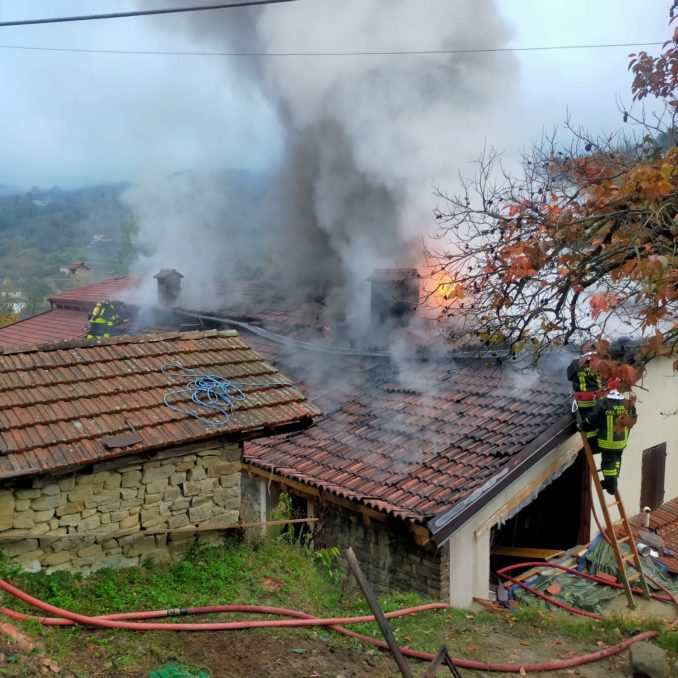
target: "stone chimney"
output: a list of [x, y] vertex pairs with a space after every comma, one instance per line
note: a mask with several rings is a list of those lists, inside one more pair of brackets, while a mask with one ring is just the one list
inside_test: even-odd
[[181, 290], [181, 280], [184, 276], [174, 269], [170, 268], [166, 268], [161, 270], [153, 277], [157, 280], [158, 298], [159, 304], [163, 306], [171, 306], [177, 303]]
[[390, 268], [388, 269], [375, 269], [369, 279], [371, 283], [371, 322], [374, 327], [384, 326], [397, 327], [407, 326], [419, 303], [420, 293], [420, 275], [416, 268]]

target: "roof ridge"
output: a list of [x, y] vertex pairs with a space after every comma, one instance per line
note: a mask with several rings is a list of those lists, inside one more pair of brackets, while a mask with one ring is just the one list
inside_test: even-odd
[[158, 342], [179, 339], [209, 338], [216, 337], [235, 337], [240, 336], [236, 330], [212, 330], [201, 331], [156, 333], [136, 335], [129, 335], [101, 338], [96, 341], [85, 339], [58, 341], [35, 345], [31, 344], [0, 348], [0, 356], [6, 355], [45, 352], [77, 348], [91, 348], [121, 344], [132, 344]]

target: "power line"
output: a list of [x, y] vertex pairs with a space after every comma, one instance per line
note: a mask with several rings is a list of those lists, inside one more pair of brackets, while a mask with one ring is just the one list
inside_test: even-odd
[[[195, 56], [244, 57], [331, 57], [376, 56], [443, 55], [516, 52], [611, 48], [652, 46], [663, 45], [665, 41], [641, 42], [572, 45], [518, 47], [463, 49], [439, 50], [404, 50], [382, 51], [314, 52], [225, 52], [181, 51], [123, 50], [87, 49], [83, 48], [66, 48], [12, 45], [0, 45], [0, 49], [59, 52], [136, 55]], [[297, 0], [265, 0], [269, 2], [285, 2]], [[263, 3], [246, 3], [250, 4], [265, 4]]]
[[0, 22], [0, 27], [20, 26], [42, 24], [73, 22], [97, 20], [102, 20], [143, 16], [193, 12], [220, 9], [255, 6], [298, 1], [296, 0], [251, 0], [226, 4], [196, 6], [192, 7], [183, 7], [164, 9], [133, 11], [129, 12], [61, 17]]

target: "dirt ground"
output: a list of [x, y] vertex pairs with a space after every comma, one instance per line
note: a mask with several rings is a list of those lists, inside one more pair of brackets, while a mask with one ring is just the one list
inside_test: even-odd
[[[139, 634], [135, 640], [136, 652], [130, 653], [129, 638], [120, 645], [120, 656], [111, 661], [111, 637], [93, 630], [88, 640], [58, 659], [37, 651], [30, 655], [21, 654], [12, 643], [3, 639], [0, 643], [0, 675], [12, 677], [57, 675], [69, 678], [147, 678], [149, 673], [181, 657], [184, 664], [202, 668], [211, 678], [268, 677], [291, 678], [397, 678], [400, 674], [390, 655], [376, 649], [340, 639], [334, 634], [322, 635], [287, 631], [277, 634], [260, 632], [159, 633]], [[492, 637], [478, 638], [476, 645], [467, 647], [467, 657], [483, 662], [526, 664], [566, 659], [601, 649], [595, 642], [587, 640], [562, 642], [545, 638], [518, 641], [510, 634], [494, 633]], [[630, 678], [628, 651], [612, 658], [574, 668], [545, 672], [523, 674], [546, 677], [577, 676], [588, 678]], [[408, 659], [415, 677], [420, 678], [426, 669], [426, 663]], [[459, 670], [463, 676], [518, 675], [480, 672], [464, 668]], [[451, 675], [448, 669], [440, 668], [438, 676]], [[106, 640], [108, 660], [102, 648], [101, 640]]]

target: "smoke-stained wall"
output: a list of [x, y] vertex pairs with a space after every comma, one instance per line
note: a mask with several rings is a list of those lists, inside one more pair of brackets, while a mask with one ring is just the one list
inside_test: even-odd
[[[504, 94], [517, 82], [517, 68], [510, 54], [438, 53], [447, 50], [467, 50], [506, 44], [510, 32], [492, 0], [324, 0], [320, 2], [301, 1], [262, 7], [204, 12], [157, 19], [167, 30], [189, 32], [205, 50], [266, 55], [226, 57], [225, 71], [239, 74], [238, 85], [244, 96], [260, 96], [276, 111], [284, 147], [267, 176], [257, 177], [255, 194], [230, 190], [223, 177], [204, 177], [188, 190], [185, 177], [169, 177], [160, 189], [155, 181], [137, 186], [127, 197], [141, 219], [142, 237], [157, 247], [149, 268], [174, 266], [187, 275], [238, 274], [239, 263], [255, 261], [291, 296], [328, 295], [327, 314], [335, 316], [345, 314], [358, 335], [368, 322], [368, 277], [374, 267], [415, 266], [420, 259], [421, 238], [432, 231], [433, 185], [452, 186], [461, 167], [477, 157], [487, 138], [501, 146], [511, 119]], [[316, 56], [290, 56], [302, 52]]]

